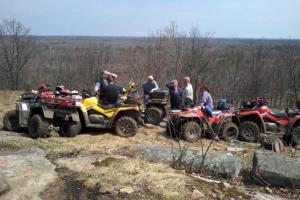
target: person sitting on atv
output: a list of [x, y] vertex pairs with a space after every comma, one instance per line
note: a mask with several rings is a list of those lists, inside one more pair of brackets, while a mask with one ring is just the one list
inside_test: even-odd
[[144, 82], [142, 86], [144, 93], [144, 99], [150, 99], [153, 92], [159, 89], [157, 82], [155, 81], [152, 75], [149, 75], [147, 79], [148, 80]]
[[107, 85], [102, 88], [101, 91], [100, 100], [101, 98], [101, 104], [106, 105], [112, 105], [117, 104], [119, 100], [120, 94], [124, 92], [125, 89], [121, 87], [114, 84], [113, 83], [113, 76], [109, 75], [108, 75], [106, 79], [107, 83]]
[[181, 109], [182, 93], [182, 89], [178, 86], [178, 82], [177, 80], [173, 80], [172, 82], [166, 84], [166, 86], [169, 90], [170, 97], [171, 109], [172, 110], [179, 110]]
[[202, 85], [200, 88], [201, 95], [199, 100], [200, 106], [203, 106], [206, 113], [209, 117], [212, 117], [212, 112], [214, 108], [213, 104], [213, 100], [208, 88], [206, 85]]
[[193, 88], [190, 82], [190, 77], [185, 77], [183, 81], [184, 85], [183, 95], [182, 100], [182, 106], [185, 107], [190, 107], [193, 103]]
[[117, 75], [113, 73], [107, 72], [109, 71], [103, 70], [105, 71], [102, 71], [100, 76], [100, 80], [96, 82], [94, 90], [97, 94], [100, 94], [100, 92], [104, 87], [108, 85], [107, 81], [107, 77], [110, 76], [114, 77], [112, 78], [117, 78]]

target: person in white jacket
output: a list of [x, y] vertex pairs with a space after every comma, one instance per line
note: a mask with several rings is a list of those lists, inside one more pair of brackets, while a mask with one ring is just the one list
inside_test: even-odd
[[190, 82], [190, 77], [185, 77], [183, 81], [184, 85], [183, 96], [183, 106], [186, 107], [191, 106], [193, 103], [193, 88]]

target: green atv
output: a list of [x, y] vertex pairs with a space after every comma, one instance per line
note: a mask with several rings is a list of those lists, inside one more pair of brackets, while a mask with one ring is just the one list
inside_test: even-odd
[[72, 96], [64, 99], [62, 98], [58, 99], [61, 101], [52, 102], [48, 102], [39, 94], [23, 94], [20, 98], [16, 103], [16, 109], [8, 111], [5, 115], [3, 121], [4, 129], [17, 132], [23, 130], [28, 130], [28, 136], [32, 138], [47, 137], [51, 134], [49, 128], [50, 124], [59, 127], [59, 133], [61, 136], [70, 137], [76, 136], [81, 130], [81, 126], [79, 114], [77, 112], [77, 107], [76, 102]]

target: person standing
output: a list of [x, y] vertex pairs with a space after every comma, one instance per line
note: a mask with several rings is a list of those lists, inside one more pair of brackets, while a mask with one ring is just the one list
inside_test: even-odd
[[181, 108], [182, 95], [182, 91], [178, 84], [178, 82], [177, 80], [173, 80], [172, 82], [166, 84], [166, 86], [169, 90], [171, 105], [171, 110], [180, 110]]
[[190, 82], [190, 77], [185, 77], [183, 81], [184, 85], [183, 96], [182, 101], [183, 101], [182, 103], [184, 107], [188, 107], [192, 105], [193, 103], [193, 88]]
[[147, 78], [147, 81], [144, 82], [142, 86], [144, 93], [144, 99], [148, 99], [151, 98], [152, 93], [157, 90], [159, 89], [157, 82], [155, 81], [153, 76], [151, 75], [150, 74]]

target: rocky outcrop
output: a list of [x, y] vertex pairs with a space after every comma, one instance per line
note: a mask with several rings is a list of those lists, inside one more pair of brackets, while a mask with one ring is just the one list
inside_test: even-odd
[[57, 178], [57, 174], [55, 171], [56, 166], [49, 161], [45, 157], [46, 153], [41, 149], [36, 147], [32, 147], [32, 148], [19, 151], [13, 154], [9, 155], [0, 156], [0, 174], [1, 180], [5, 183], [2, 188], [2, 192], [0, 198], [1, 200], [24, 199], [36, 200], [40, 199], [39, 195], [41, 191], [43, 191], [49, 183], [53, 182]]
[[238, 176], [241, 169], [241, 163], [239, 159], [225, 153], [214, 153], [208, 152], [208, 153], [202, 164], [203, 159], [202, 152], [197, 150], [188, 149], [182, 152], [177, 148], [173, 148], [173, 150], [171, 146], [160, 145], [146, 144], [134, 144], [124, 149], [120, 150], [121, 153], [128, 156], [135, 157], [139, 156], [149, 161], [160, 162], [171, 164], [179, 158], [182, 163], [183, 164], [197, 171], [201, 170], [202, 166], [204, 171], [209, 175], [214, 176], [221, 176], [225, 178], [232, 179], [236, 179]]
[[271, 152], [262, 152], [256, 151], [253, 160], [252, 173], [256, 176], [262, 181], [275, 186], [279, 186], [300, 187], [300, 158], [294, 158], [284, 155]]

